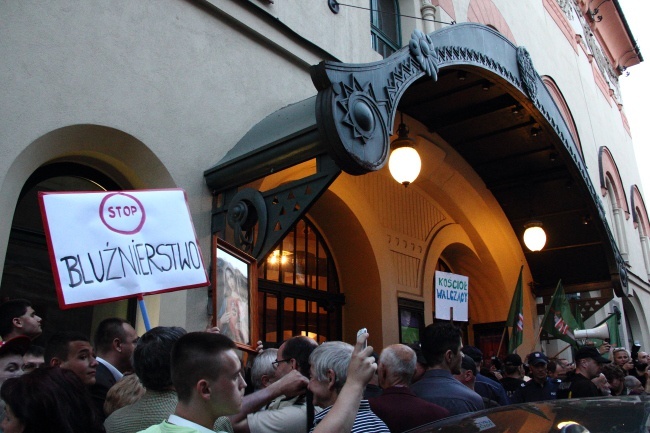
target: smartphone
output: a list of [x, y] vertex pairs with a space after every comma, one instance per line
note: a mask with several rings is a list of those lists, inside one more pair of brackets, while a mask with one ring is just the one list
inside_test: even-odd
[[[364, 334], [367, 333], [367, 329], [365, 328], [361, 328], [357, 333], [357, 341], [359, 337], [360, 336]], [[368, 340], [364, 341], [364, 345], [363, 348], [365, 349], [367, 346], [367, 341]]]

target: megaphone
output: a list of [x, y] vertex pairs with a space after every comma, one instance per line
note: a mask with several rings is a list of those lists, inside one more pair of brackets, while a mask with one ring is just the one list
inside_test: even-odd
[[600, 339], [602, 340], [609, 339], [609, 329], [607, 323], [604, 323], [599, 326], [595, 328], [588, 329], [582, 330], [575, 330], [574, 335], [576, 340], [581, 339]]

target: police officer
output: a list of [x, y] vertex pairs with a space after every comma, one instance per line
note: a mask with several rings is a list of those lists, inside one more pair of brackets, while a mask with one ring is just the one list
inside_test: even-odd
[[548, 359], [545, 354], [538, 352], [534, 352], [528, 355], [528, 362], [531, 373], [531, 380], [522, 385], [515, 393], [511, 399], [512, 403], [519, 403], [540, 401], [549, 400], [555, 400], [557, 397], [557, 381], [548, 377], [547, 367]]

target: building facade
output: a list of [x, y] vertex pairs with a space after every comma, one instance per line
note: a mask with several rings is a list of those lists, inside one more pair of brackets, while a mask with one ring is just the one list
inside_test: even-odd
[[[418, 328], [433, 321], [436, 270], [469, 277], [468, 341], [496, 353], [521, 266], [524, 284], [524, 354], [538, 346], [539, 320], [559, 280], [590, 327], [618, 309], [624, 346], [635, 340], [650, 345], [645, 309], [650, 307], [648, 217], [619, 84], [626, 70], [643, 60], [617, 0], [596, 6], [582, 0], [538, 0], [524, 3], [505, 0], [352, 0], [346, 5], [324, 0], [194, 0], [83, 2], [60, 0], [51, 2], [4, 2], [0, 7], [2, 102], [0, 121], [0, 259], [3, 263], [1, 297], [29, 297], [44, 315], [46, 330], [71, 326], [89, 332], [104, 316], [121, 315], [143, 326], [135, 302], [123, 301], [64, 311], [58, 309], [36, 196], [38, 191], [147, 189], [177, 187], [185, 190], [205, 264], [213, 262], [216, 236], [246, 251], [257, 260], [257, 309], [250, 314], [267, 346], [295, 334], [352, 341], [358, 328], [368, 327], [374, 347], [416, 338]], [[192, 330], [204, 329], [212, 312], [209, 287], [146, 297], [152, 325], [180, 325]], [[400, 123], [407, 125], [423, 164], [419, 177], [405, 188], [393, 179], [386, 164]], [[532, 220], [541, 222], [549, 239], [543, 251], [531, 252], [523, 244], [523, 231]], [[549, 354], [563, 349], [562, 343], [543, 343]]]

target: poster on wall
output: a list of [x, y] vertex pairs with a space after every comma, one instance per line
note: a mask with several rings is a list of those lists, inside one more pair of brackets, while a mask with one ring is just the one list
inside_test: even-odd
[[143, 295], [207, 286], [209, 281], [183, 189], [165, 189], [110, 192], [39, 192], [39, 202], [60, 308], [64, 309], [118, 300]]
[[435, 271], [435, 285], [434, 289], [435, 295], [435, 318], [445, 320], [452, 320], [452, 313], [454, 321], [468, 321], [468, 277], [451, 273]]

